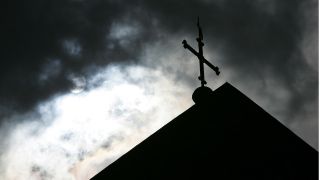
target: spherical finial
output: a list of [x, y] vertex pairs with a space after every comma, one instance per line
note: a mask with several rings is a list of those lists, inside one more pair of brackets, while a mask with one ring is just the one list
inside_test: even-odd
[[197, 104], [201, 104], [202, 102], [207, 101], [213, 91], [208, 87], [204, 86], [200, 86], [202, 87], [198, 87], [194, 92], [192, 96], [193, 101]]

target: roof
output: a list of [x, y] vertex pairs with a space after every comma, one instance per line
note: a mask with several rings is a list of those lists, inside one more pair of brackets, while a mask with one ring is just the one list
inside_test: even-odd
[[140, 179], [212, 179], [216, 178], [221, 179], [302, 179], [306, 180], [311, 179], [318, 179], [318, 152], [306, 143], [278, 121], [238, 90], [228, 83], [226, 83], [206, 96], [206, 101], [194, 105], [153, 134], [91, 179]]

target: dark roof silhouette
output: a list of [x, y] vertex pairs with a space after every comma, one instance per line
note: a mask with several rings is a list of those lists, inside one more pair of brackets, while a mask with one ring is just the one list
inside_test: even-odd
[[318, 152], [293, 133], [278, 121], [239, 91], [227, 82], [206, 97], [206, 101], [196, 104], [167, 124], [103, 170], [92, 179], [120, 180], [125, 179], [149, 180], [158, 179], [219, 179], [286, 180], [318, 180]]

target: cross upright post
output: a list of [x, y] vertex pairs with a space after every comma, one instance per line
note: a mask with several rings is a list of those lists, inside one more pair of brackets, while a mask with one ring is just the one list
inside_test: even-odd
[[199, 34], [197, 35], [199, 35], [196, 39], [198, 43], [198, 52], [191, 47], [187, 42], [186, 40], [183, 40], [182, 45], [183, 43], [183, 47], [189, 50], [195, 55], [198, 57], [200, 69], [200, 75], [198, 78], [201, 82], [201, 86], [203, 86], [208, 83], [205, 81], [204, 70], [204, 63], [206, 64], [216, 72], [216, 75], [219, 75], [220, 73], [219, 69], [218, 67], [213, 65], [208, 61], [204, 58], [203, 53], [203, 49], [204, 43], [202, 42], [203, 38], [202, 30], [200, 26], [199, 20], [199, 16], [198, 18], [197, 25]]
[[[196, 39], [198, 43], [198, 46], [199, 56], [202, 56], [203, 58], [203, 49], [204, 43], [202, 42], [203, 38], [203, 36], [201, 28], [199, 22], [199, 16], [197, 20], [197, 24], [199, 35], [197, 39]], [[201, 86], [204, 86], [207, 82], [205, 81], [204, 70], [203, 61], [200, 61], [199, 59], [200, 74], [199, 79], [201, 82]]]

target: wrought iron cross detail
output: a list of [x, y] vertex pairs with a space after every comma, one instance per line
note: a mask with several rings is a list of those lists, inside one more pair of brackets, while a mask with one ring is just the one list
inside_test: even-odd
[[209, 61], [204, 58], [203, 53], [203, 49], [204, 43], [202, 42], [203, 38], [203, 36], [199, 21], [199, 16], [198, 18], [197, 25], [199, 33], [199, 37], [197, 38], [196, 39], [198, 43], [198, 47], [199, 51], [198, 52], [191, 47], [187, 42], [186, 40], [183, 40], [182, 45], [183, 43], [183, 47], [191, 51], [197, 57], [199, 61], [200, 71], [200, 75], [198, 78], [201, 82], [201, 86], [203, 86], [208, 83], [205, 81], [204, 70], [204, 63], [209, 66], [209, 67], [215, 71], [216, 75], [219, 75], [220, 73], [219, 68], [210, 63]]

